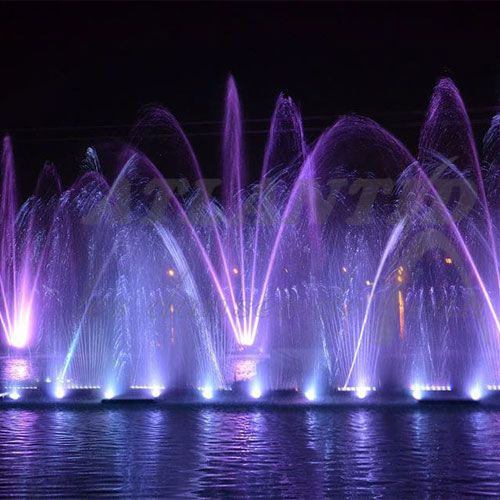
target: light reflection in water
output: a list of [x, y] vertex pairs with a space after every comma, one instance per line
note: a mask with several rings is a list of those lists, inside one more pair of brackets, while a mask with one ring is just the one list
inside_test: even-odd
[[34, 378], [30, 361], [25, 358], [7, 358], [3, 360], [1, 365], [3, 369], [2, 375], [2, 379], [11, 382], [23, 382], [28, 381]]
[[29, 409], [0, 409], [0, 496], [9, 495], [30, 497], [78, 494], [93, 497], [100, 494], [134, 497], [253, 496], [280, 497], [370, 496], [454, 496], [458, 484], [462, 493], [470, 495], [493, 494], [500, 492], [500, 458], [497, 453], [500, 442], [500, 412], [467, 408], [391, 408], [271, 409], [165, 408], [160, 403], [154, 407], [116, 407], [107, 409], [90, 405]]

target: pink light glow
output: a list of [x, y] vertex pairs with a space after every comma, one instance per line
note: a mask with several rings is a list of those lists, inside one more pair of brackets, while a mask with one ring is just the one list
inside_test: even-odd
[[30, 305], [21, 305], [20, 309], [17, 312], [14, 322], [12, 331], [10, 333], [10, 342], [12, 346], [18, 348], [22, 348], [26, 347], [30, 338], [32, 313]]
[[[4, 139], [0, 165], [1, 169], [1, 195], [0, 212], [2, 216], [2, 226], [0, 232], [0, 323], [8, 344], [14, 348], [25, 348], [30, 341], [32, 326], [32, 307], [36, 282], [38, 277], [39, 269], [32, 275], [30, 271], [30, 255], [31, 249], [29, 245], [18, 254], [18, 241], [16, 233], [16, 219], [17, 205], [16, 186], [12, 146], [10, 139], [7, 135]], [[27, 230], [30, 235], [33, 228], [34, 219], [30, 218]]]
[[[32, 280], [28, 278], [29, 273], [26, 271], [22, 273], [21, 283], [16, 283], [17, 294], [15, 292], [12, 302], [9, 301], [4, 289], [4, 284], [0, 281], [2, 291], [3, 307], [3, 311], [0, 315], [0, 323], [5, 334], [8, 344], [15, 348], [21, 349], [27, 347], [31, 338], [33, 322], [33, 313], [34, 287], [30, 286]], [[36, 276], [33, 281], [36, 285]]]

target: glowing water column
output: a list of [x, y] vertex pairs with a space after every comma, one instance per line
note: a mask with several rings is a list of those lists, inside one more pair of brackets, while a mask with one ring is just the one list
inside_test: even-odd
[[[0, 232], [0, 323], [7, 342], [11, 346], [17, 348], [24, 348], [29, 344], [32, 328], [34, 291], [28, 262], [26, 249], [19, 249], [16, 231], [16, 213], [17, 209], [16, 188], [13, 157], [11, 142], [9, 137], [4, 137], [1, 161], [1, 186], [0, 217], [2, 221]], [[32, 228], [28, 227], [28, 231]]]

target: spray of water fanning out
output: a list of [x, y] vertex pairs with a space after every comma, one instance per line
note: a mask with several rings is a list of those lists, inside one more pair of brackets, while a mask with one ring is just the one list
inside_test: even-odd
[[168, 390], [194, 388], [207, 400], [234, 382], [248, 382], [248, 395], [257, 401], [271, 389], [302, 389], [307, 401], [316, 401], [329, 387], [365, 398], [381, 385], [409, 387], [417, 400], [433, 388], [459, 387], [477, 397], [487, 384], [498, 386], [500, 337], [500, 277], [497, 228], [500, 163], [500, 119], [494, 118], [485, 139], [482, 164], [464, 106], [455, 85], [447, 78], [436, 85], [415, 156], [376, 122], [359, 116], [343, 116], [313, 141], [306, 142], [299, 110], [290, 98], [279, 95], [272, 115], [259, 178], [246, 155], [244, 122], [236, 84], [231, 76], [227, 85], [223, 125], [220, 184], [206, 180], [193, 148], [177, 120], [164, 107], [147, 108], [132, 131], [129, 142], [117, 146], [97, 145], [88, 149], [79, 178], [63, 190], [54, 165], [44, 166], [33, 195], [18, 206], [11, 138], [4, 138], [1, 157], [0, 316], [4, 352], [10, 359], [27, 358], [41, 378], [54, 381], [54, 394], [63, 399], [72, 387], [101, 387], [109, 399], [132, 388], [144, 390], [156, 398]]

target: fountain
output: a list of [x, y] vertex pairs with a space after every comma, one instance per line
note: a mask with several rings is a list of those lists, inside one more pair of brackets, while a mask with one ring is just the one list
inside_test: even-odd
[[342, 116], [312, 143], [305, 139], [299, 110], [289, 97], [279, 96], [272, 117], [259, 181], [248, 181], [242, 113], [235, 80], [228, 79], [222, 138], [222, 178], [220, 190], [212, 193], [189, 141], [176, 119], [164, 107], [147, 108], [132, 131], [129, 141], [118, 148], [89, 147], [80, 175], [72, 185], [63, 189], [54, 165], [44, 166], [34, 192], [20, 207], [17, 203], [13, 147], [10, 137], [4, 138], [1, 159], [0, 308], [2, 395], [12, 401], [96, 399], [254, 401], [335, 402], [351, 400], [385, 401], [397, 394], [416, 399], [485, 399], [500, 391], [499, 340], [500, 277], [497, 222], [500, 161], [500, 119], [495, 117], [485, 138], [482, 164], [462, 101], [454, 83], [445, 78], [436, 85], [415, 156], [392, 135], [367, 117]]

